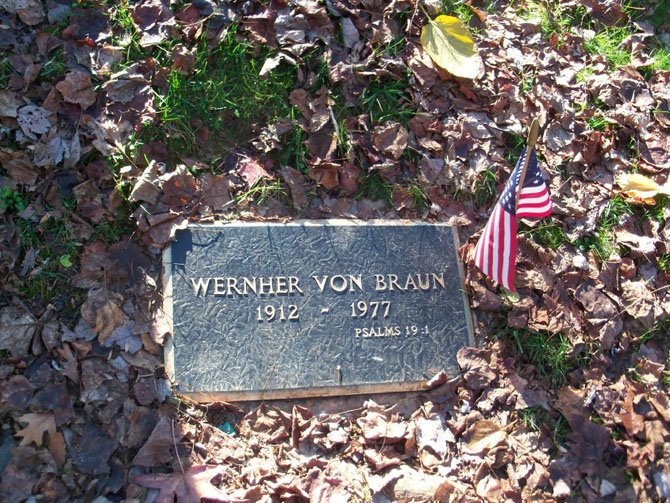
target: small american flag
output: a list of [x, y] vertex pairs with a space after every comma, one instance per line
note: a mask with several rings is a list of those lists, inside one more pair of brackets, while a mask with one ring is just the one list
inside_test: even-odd
[[550, 215], [552, 211], [552, 205], [549, 193], [538, 165], [535, 149], [531, 148], [527, 171], [517, 202], [517, 192], [522, 174], [525, 157], [528, 153], [528, 147], [522, 153], [510, 178], [475, 248], [475, 263], [485, 274], [511, 291], [515, 291], [514, 284], [514, 275], [517, 251], [517, 218], [541, 218]]

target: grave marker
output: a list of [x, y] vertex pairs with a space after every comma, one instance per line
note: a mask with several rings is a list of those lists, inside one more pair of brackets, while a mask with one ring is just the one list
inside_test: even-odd
[[462, 292], [462, 271], [457, 255], [458, 244], [455, 229], [446, 225], [408, 222], [327, 220], [280, 223], [241, 222], [225, 224], [193, 225], [178, 234], [176, 240], [164, 254], [166, 312], [173, 321], [173, 336], [166, 345], [166, 366], [171, 377], [178, 383], [177, 391], [197, 400], [253, 400], [415, 390], [426, 389], [426, 380], [442, 369], [455, 373], [457, 349], [474, 344], [467, 300]]

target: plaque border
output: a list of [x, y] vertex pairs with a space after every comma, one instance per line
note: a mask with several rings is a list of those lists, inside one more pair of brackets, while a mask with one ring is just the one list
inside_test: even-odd
[[[255, 391], [185, 392], [176, 390], [176, 394], [184, 396], [194, 401], [203, 403], [217, 401], [238, 402], [301, 398], [310, 398], [400, 392], [429, 391], [428, 381], [408, 381], [410, 382], [298, 388]], [[345, 219], [301, 219], [288, 221], [276, 220], [261, 221], [257, 220], [251, 221], [235, 220], [206, 223], [189, 223], [186, 229], [217, 230], [232, 227], [258, 227], [270, 225], [283, 226], [434, 226], [452, 227], [457, 266], [461, 287], [461, 295], [463, 303], [469, 344], [472, 348], [477, 346], [474, 334], [472, 314], [468, 298], [465, 291], [465, 285], [463, 264], [457, 252], [460, 247], [458, 235], [458, 227], [442, 222], [430, 222], [398, 219], [375, 219], [367, 220]], [[162, 259], [163, 300], [162, 309], [168, 323], [169, 333], [165, 338], [164, 353], [164, 362], [166, 373], [174, 387], [178, 382], [175, 375], [174, 360], [173, 333], [172, 256], [172, 241], [163, 252]]]

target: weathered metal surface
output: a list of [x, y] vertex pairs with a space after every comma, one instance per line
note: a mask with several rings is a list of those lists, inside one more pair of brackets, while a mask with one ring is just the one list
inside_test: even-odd
[[461, 346], [473, 344], [469, 327], [469, 314], [462, 290], [454, 229], [449, 226], [390, 222], [356, 223], [341, 221], [270, 223], [241, 223], [191, 227], [180, 233], [165, 256], [167, 296], [171, 303], [174, 336], [165, 358], [169, 370], [173, 372], [180, 392], [193, 394], [197, 398], [250, 399], [324, 395], [423, 388], [425, 381], [440, 370], [454, 371], [456, 353]]

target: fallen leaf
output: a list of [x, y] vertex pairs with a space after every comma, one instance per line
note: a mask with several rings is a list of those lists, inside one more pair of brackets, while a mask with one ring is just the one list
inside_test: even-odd
[[395, 121], [388, 121], [376, 128], [372, 135], [373, 142], [377, 150], [382, 153], [393, 159], [398, 160], [401, 156], [407, 147], [408, 141], [408, 132], [401, 124]]
[[48, 447], [49, 451], [52, 455], [58, 467], [62, 468], [65, 463], [66, 459], [66, 445], [63, 436], [59, 431], [54, 433], [50, 435]]
[[177, 503], [198, 503], [204, 498], [220, 502], [231, 502], [230, 496], [211, 484], [211, 480], [225, 470], [225, 466], [217, 465], [195, 465], [189, 467], [183, 472], [168, 474], [161, 473], [140, 475], [133, 478], [133, 482], [146, 488], [159, 489], [159, 493], [156, 501], [163, 503], [173, 502], [176, 496]]
[[309, 168], [309, 174], [310, 178], [320, 185], [329, 190], [335, 188], [338, 184], [338, 164], [330, 163], [325, 162]]
[[464, 452], [471, 454], [483, 454], [506, 441], [507, 435], [504, 429], [499, 425], [493, 421], [489, 420], [480, 420], [471, 426], [463, 435], [463, 439], [465, 443], [463, 447]]
[[70, 396], [67, 391], [66, 385], [63, 381], [62, 383], [54, 383], [48, 384], [36, 393], [35, 398], [42, 408], [53, 412], [53, 417], [57, 426], [60, 427], [68, 423], [75, 418], [75, 413]]
[[452, 16], [441, 15], [433, 20], [428, 19], [428, 24], [422, 28], [421, 37], [421, 44], [436, 64], [455, 76], [469, 79], [473, 79], [480, 73], [482, 66], [481, 59], [478, 54], [473, 40], [466, 26], [457, 18]]
[[192, 203], [196, 198], [196, 194], [198, 191], [198, 185], [196, 179], [187, 169], [185, 165], [180, 164], [172, 171], [160, 177], [163, 191], [162, 201], [166, 204], [172, 207], [176, 207], [185, 206]]
[[0, 349], [9, 350], [12, 355], [18, 357], [24, 356], [28, 353], [32, 339], [37, 327], [37, 320], [28, 312], [18, 306], [9, 305], [0, 309]]
[[261, 179], [271, 179], [272, 177], [262, 165], [257, 161], [248, 157], [243, 157], [237, 165], [237, 170], [239, 174], [245, 182], [248, 188], [250, 188]]
[[131, 464], [151, 467], [158, 466], [173, 459], [175, 455], [176, 444], [180, 441], [184, 434], [177, 425], [175, 426], [174, 421], [167, 417], [163, 416], [156, 425], [145, 443], [134, 458]]
[[16, 118], [18, 115], [18, 108], [25, 104], [19, 97], [16, 93], [10, 90], [0, 90], [0, 116], [5, 117], [11, 117]]
[[649, 178], [639, 173], [627, 173], [622, 175], [616, 180], [623, 193], [629, 196], [644, 199], [653, 199], [658, 193], [670, 195], [670, 181], [661, 186]]
[[368, 442], [373, 443], [380, 441], [390, 444], [399, 442], [407, 437], [408, 433], [408, 428], [406, 424], [395, 419], [388, 417], [388, 414], [372, 410], [367, 410], [365, 415], [357, 419], [357, 425], [361, 428], [364, 437]]
[[20, 20], [28, 26], [34, 26], [44, 21], [45, 17], [44, 9], [42, 3], [38, 0], [7, 0], [3, 2], [3, 8], [7, 9], [10, 12], [17, 14]]
[[196, 48], [188, 49], [182, 44], [177, 44], [172, 50], [173, 68], [180, 73], [187, 75], [191, 74], [195, 65], [196, 53]]
[[304, 175], [294, 168], [287, 166], [283, 166], [281, 172], [282, 177], [288, 186], [291, 197], [296, 208], [300, 210], [307, 206], [307, 198], [305, 188], [306, 181]]
[[138, 32], [141, 36], [139, 44], [143, 47], [147, 47], [155, 45], [163, 41], [169, 36], [176, 24], [172, 11], [170, 10], [169, 3], [159, 0], [143, 0], [133, 6], [132, 13], [132, 19]]
[[83, 433], [66, 439], [69, 454], [73, 462], [82, 473], [93, 475], [105, 474], [110, 472], [109, 459], [112, 454], [118, 445], [117, 441], [110, 438], [97, 426], [91, 422], [86, 424]]
[[18, 422], [29, 423], [26, 427], [18, 431], [14, 436], [23, 437], [19, 445], [24, 446], [34, 441], [39, 448], [43, 443], [43, 435], [45, 432], [52, 436], [56, 431], [56, 426], [53, 414], [47, 413], [28, 413], [18, 418]]
[[89, 75], [80, 71], [74, 71], [68, 73], [63, 81], [57, 83], [55, 87], [61, 94], [65, 102], [69, 103], [78, 104], [84, 110], [91, 106], [96, 100], [96, 96], [93, 90], [91, 79]]
[[240, 430], [260, 437], [269, 443], [276, 443], [289, 438], [289, 430], [291, 427], [291, 418], [284, 412], [279, 409], [263, 404], [259, 408], [245, 416], [240, 423]]
[[34, 140], [36, 140], [38, 135], [44, 134], [50, 129], [51, 125], [49, 117], [52, 114], [44, 108], [33, 105], [27, 105], [18, 109], [17, 116], [17, 121], [22, 130], [25, 135]]
[[346, 46], [351, 49], [359, 42], [360, 36], [358, 31], [355, 25], [351, 19], [346, 17], [341, 20], [343, 38]]
[[484, 388], [490, 384], [497, 376], [489, 364], [492, 352], [476, 348], [461, 348], [457, 354], [457, 361], [463, 372], [463, 376], [466, 381], [469, 388], [475, 390], [479, 390]]
[[103, 344], [116, 328], [121, 326], [127, 319], [126, 315], [117, 304], [110, 300], [108, 300], [96, 313], [95, 325], [92, 329], [98, 334], [98, 338], [101, 344]]
[[384, 470], [390, 467], [397, 466], [401, 464], [404, 457], [391, 446], [385, 446], [378, 450], [373, 448], [364, 450], [364, 453], [367, 463], [371, 466], [374, 471]]

